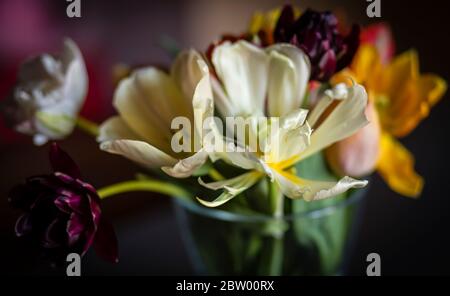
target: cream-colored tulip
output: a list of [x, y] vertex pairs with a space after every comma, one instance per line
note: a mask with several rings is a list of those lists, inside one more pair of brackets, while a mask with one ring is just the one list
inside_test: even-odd
[[187, 131], [186, 138], [193, 139], [193, 146], [200, 147], [196, 152], [184, 152], [176, 153], [171, 146], [174, 130], [172, 126], [172, 120], [181, 116], [190, 120], [201, 136], [201, 130], [204, 119], [213, 115], [213, 98], [210, 90], [204, 91], [206, 85], [210, 85], [208, 67], [202, 58], [197, 52], [190, 50], [179, 54], [172, 67], [170, 74], [153, 67], [149, 67], [135, 70], [130, 77], [123, 79], [119, 84], [114, 95], [114, 105], [120, 115], [109, 119], [101, 125], [98, 139], [101, 143], [100, 148], [105, 151], [124, 156], [150, 169], [161, 169], [171, 176], [181, 178], [188, 177], [196, 170], [202, 166], [207, 159], [208, 155], [202, 145], [200, 137], [194, 137], [191, 130]]
[[[289, 169], [298, 162], [351, 135], [368, 123], [364, 113], [367, 102], [367, 95], [363, 87], [359, 85], [348, 87], [341, 85], [335, 89], [326, 91], [312, 112], [308, 114], [308, 110], [300, 109], [305, 94], [310, 72], [309, 62], [305, 54], [299, 49], [286, 44], [278, 44], [274, 47], [264, 50], [244, 41], [233, 44], [226, 43], [216, 48], [213, 54], [213, 63], [220, 82], [213, 79], [212, 84], [219, 111], [225, 116], [267, 116], [271, 122], [279, 122], [279, 128], [272, 133], [250, 130], [257, 133], [259, 141], [264, 146], [256, 152], [227, 152], [217, 153], [213, 156], [226, 160], [225, 161], [250, 171], [232, 179], [209, 183], [199, 182], [212, 190], [224, 189], [223, 193], [213, 201], [198, 200], [203, 204], [212, 207], [221, 205], [250, 187], [263, 177], [267, 176], [278, 185], [282, 193], [289, 198], [302, 198], [308, 201], [327, 198], [344, 192], [351, 188], [359, 188], [365, 186], [368, 182], [345, 177], [337, 182], [304, 179], [291, 173]], [[341, 100], [335, 109], [320, 122], [318, 121], [334, 100]], [[228, 145], [234, 142], [225, 138], [223, 142]], [[245, 143], [245, 139], [238, 139], [236, 144]]]
[[80, 50], [72, 40], [66, 39], [61, 53], [56, 55], [46, 53], [25, 61], [20, 67], [17, 82], [12, 93], [2, 104], [1, 109], [5, 116], [7, 123], [17, 131], [32, 136], [35, 144], [40, 145], [45, 143], [50, 139], [62, 139], [71, 133], [75, 125], [78, 114], [85, 100], [88, 86], [88, 79], [84, 61]]

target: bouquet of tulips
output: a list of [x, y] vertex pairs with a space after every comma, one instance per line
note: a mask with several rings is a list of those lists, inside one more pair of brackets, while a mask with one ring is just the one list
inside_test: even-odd
[[[363, 179], [376, 170], [392, 190], [406, 196], [419, 197], [423, 187], [423, 179], [414, 169], [414, 157], [397, 139], [411, 132], [446, 92], [446, 82], [437, 75], [419, 73], [417, 53], [413, 50], [394, 56], [394, 41], [387, 25], [341, 27], [334, 13], [285, 7], [265, 13], [256, 13], [244, 34], [222, 36], [204, 52], [193, 50], [177, 50], [169, 72], [153, 66], [135, 68], [122, 66], [112, 102], [118, 113], [99, 125], [79, 116], [88, 89], [88, 77], [81, 52], [72, 40], [67, 39], [61, 54], [44, 54], [23, 62], [12, 94], [1, 102], [1, 109], [7, 123], [18, 132], [32, 136], [35, 144], [42, 145], [51, 140], [50, 157], [53, 173], [31, 177], [13, 189], [9, 197], [12, 205], [24, 211], [16, 223], [16, 235], [30, 238], [53, 260], [60, 260], [72, 252], [82, 255], [92, 246], [101, 257], [114, 262], [118, 260], [118, 250], [113, 228], [101, 213], [101, 200], [112, 195], [141, 190], [166, 194], [199, 212], [220, 213], [261, 222], [242, 225], [205, 223], [205, 218], [190, 218], [189, 223], [204, 230], [191, 229], [196, 247], [209, 273], [258, 274], [336, 274], [340, 263], [351, 219], [346, 211], [324, 217], [318, 222], [313, 219], [297, 219], [296, 214], [332, 207], [343, 203], [369, 182]], [[73, 160], [55, 143], [69, 136], [76, 126], [95, 136], [101, 150], [125, 157], [138, 164], [141, 170], [135, 178], [97, 190], [85, 180]], [[213, 255], [219, 247], [221, 256]], [[228, 269], [220, 269], [227, 261]]]

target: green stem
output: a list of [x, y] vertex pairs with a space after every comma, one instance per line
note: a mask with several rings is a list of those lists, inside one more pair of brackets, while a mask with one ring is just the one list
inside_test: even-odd
[[191, 198], [190, 194], [182, 188], [174, 184], [161, 181], [153, 180], [138, 180], [126, 181], [118, 183], [102, 188], [98, 191], [99, 196], [103, 199], [111, 196], [123, 193], [135, 191], [149, 191], [163, 194], [176, 197], [185, 198]]
[[284, 196], [279, 189], [277, 184], [276, 183], [269, 180], [268, 179], [269, 189], [269, 202], [270, 200], [272, 214], [275, 218], [280, 219], [283, 217], [284, 213]]
[[97, 124], [79, 115], [76, 121], [76, 125], [77, 127], [85, 132], [90, 135], [97, 137], [99, 133], [99, 128]]
[[[283, 266], [284, 238], [284, 230], [282, 226], [276, 228], [281, 229], [274, 233], [270, 243], [270, 251], [269, 270], [269, 275], [276, 276], [281, 275], [283, 270]], [[284, 215], [284, 196], [280, 190], [275, 182], [270, 182], [269, 187], [269, 195], [272, 206], [273, 211], [273, 215], [275, 219], [272, 223], [285, 223], [282, 219]]]

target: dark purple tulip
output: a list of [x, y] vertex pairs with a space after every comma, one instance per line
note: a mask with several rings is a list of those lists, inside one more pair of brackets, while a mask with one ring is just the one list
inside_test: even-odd
[[28, 178], [25, 183], [12, 188], [10, 195], [10, 202], [14, 208], [19, 208], [25, 212], [17, 219], [15, 230], [17, 236], [28, 238], [32, 241], [38, 243], [43, 250], [45, 255], [55, 262], [61, 262], [70, 253], [77, 253], [83, 256], [92, 245], [99, 256], [108, 261], [117, 262], [118, 258], [117, 240], [112, 226], [104, 218], [101, 212], [99, 196], [93, 186], [82, 181], [80, 171], [72, 159], [55, 143], [51, 145], [50, 160], [54, 173], [46, 175], [42, 175]]
[[293, 7], [287, 4], [283, 9], [274, 31], [274, 38], [275, 42], [287, 42], [295, 45], [303, 50], [310, 58], [312, 68], [311, 73], [311, 80], [327, 81], [333, 74], [349, 65], [359, 45], [359, 34], [360, 30], [358, 25], [353, 25], [350, 33], [346, 37], [339, 33], [338, 28], [338, 21], [335, 15], [330, 12], [325, 12], [321, 13], [308, 9], [295, 21]]

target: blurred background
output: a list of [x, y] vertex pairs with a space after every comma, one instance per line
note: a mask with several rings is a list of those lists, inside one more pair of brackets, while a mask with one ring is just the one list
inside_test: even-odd
[[[86, 60], [90, 81], [88, 100], [81, 114], [98, 123], [114, 113], [111, 106], [112, 90], [112, 66], [119, 62], [134, 65], [148, 64], [169, 65], [171, 58], [159, 45], [162, 38], [172, 38], [181, 46], [205, 50], [210, 42], [223, 33], [239, 33], [245, 31], [253, 12], [257, 10], [265, 11], [287, 3], [293, 3], [302, 8], [310, 7], [319, 10], [332, 9], [349, 22], [356, 22], [362, 25], [380, 21], [389, 22], [393, 31], [398, 53], [413, 47], [419, 51], [421, 71], [437, 73], [449, 81], [450, 65], [448, 39], [449, 18], [447, 1], [393, 1], [381, 0], [381, 19], [369, 19], [366, 14], [367, 1], [363, 0], [331, 1], [219, 0], [160, 1], [100, 0], [81, 0], [81, 18], [67, 18], [66, 13], [67, 2], [63, 0], [0, 0], [0, 98], [4, 97], [14, 83], [16, 72], [21, 61], [30, 55], [46, 51], [58, 51], [64, 36], [72, 37], [80, 47]], [[450, 180], [448, 131], [450, 127], [450, 98], [448, 93], [413, 133], [401, 141], [416, 155], [416, 170], [425, 177], [426, 183], [422, 197], [417, 200], [402, 197], [389, 190], [378, 176], [373, 175], [356, 240], [347, 263], [347, 272], [352, 275], [366, 275], [366, 255], [373, 252], [381, 254], [381, 270], [383, 275], [429, 275], [450, 274], [450, 237], [450, 197], [446, 187]], [[145, 275], [187, 275], [193, 272], [179, 234], [170, 198], [146, 193], [134, 193], [114, 197], [104, 202], [104, 213], [114, 222], [120, 243], [120, 262], [116, 265], [101, 262], [90, 252], [83, 261], [82, 274]], [[47, 160], [48, 147], [35, 147], [29, 138], [12, 133], [0, 123], [0, 233], [2, 274], [58, 274], [39, 259], [14, 235], [14, 224], [18, 214], [8, 206], [6, 197], [10, 187], [31, 175], [49, 171]], [[134, 177], [137, 167], [125, 159], [101, 152], [93, 138], [77, 131], [60, 145], [78, 162], [87, 179], [98, 188], [116, 182]]]

